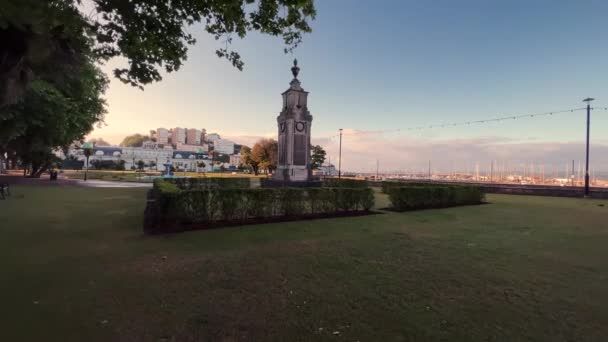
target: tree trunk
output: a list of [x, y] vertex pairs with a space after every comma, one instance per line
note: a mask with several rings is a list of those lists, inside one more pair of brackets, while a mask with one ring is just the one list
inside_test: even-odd
[[30, 172], [29, 178], [40, 178], [41, 175], [44, 171], [45, 170], [44, 163], [33, 162], [32, 165], [31, 174]]

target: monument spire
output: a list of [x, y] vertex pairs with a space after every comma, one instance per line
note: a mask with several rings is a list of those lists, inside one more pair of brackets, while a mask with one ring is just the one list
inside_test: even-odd
[[293, 67], [291, 69], [292, 73], [294, 77], [294, 79], [297, 79], [298, 73], [299, 75], [300, 67], [299, 69], [297, 59], [294, 59], [293, 63]]
[[277, 118], [278, 130], [278, 156], [277, 169], [273, 176], [273, 180], [284, 182], [308, 182], [311, 178], [310, 142], [311, 128], [313, 118], [308, 109], [307, 104], [307, 100], [308, 92], [301, 88], [300, 82], [297, 78], [300, 70], [297, 59], [294, 59], [291, 69], [293, 76], [288, 89], [282, 93], [283, 103], [282, 110]]

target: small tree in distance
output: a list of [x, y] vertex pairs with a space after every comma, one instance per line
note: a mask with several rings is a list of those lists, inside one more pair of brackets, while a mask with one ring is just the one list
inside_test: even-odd
[[314, 170], [319, 169], [323, 164], [325, 162], [326, 152], [320, 145], [314, 145], [316, 146], [311, 146], [311, 169]]
[[206, 164], [202, 161], [198, 161], [200, 162], [197, 162], [197, 166], [198, 168], [203, 170], [203, 174], [205, 171]]
[[242, 146], [241, 149], [241, 153], [242, 163], [244, 167], [248, 168], [256, 175], [258, 175], [259, 171], [259, 162], [252, 157], [252, 149], [246, 146]]
[[125, 147], [141, 147], [143, 143], [143, 142], [151, 140], [148, 136], [139, 134], [134, 134], [126, 137], [123, 140], [120, 144], [120, 146]]

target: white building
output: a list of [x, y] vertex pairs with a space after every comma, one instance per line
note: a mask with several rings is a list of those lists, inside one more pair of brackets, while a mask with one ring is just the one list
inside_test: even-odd
[[176, 127], [171, 130], [171, 143], [174, 144], [180, 143], [185, 144], [186, 142], [186, 129], [184, 128]]
[[126, 147], [123, 146], [120, 159], [125, 160], [125, 169], [130, 169], [134, 166], [137, 167], [137, 162], [141, 160], [147, 165], [150, 165], [152, 161], [156, 166], [156, 170], [163, 170], [162, 164], [166, 162], [168, 158], [172, 157], [173, 150], [168, 149], [154, 148]]
[[[173, 149], [155, 148], [131, 147], [105, 146], [103, 147], [94, 147], [89, 158], [89, 168], [94, 168], [94, 161], [98, 160], [103, 161], [113, 161], [117, 163], [124, 159], [125, 164], [125, 169], [130, 170], [133, 166], [137, 167], [138, 161], [142, 161], [147, 165], [156, 165], [152, 167], [148, 166], [145, 168], [148, 169], [164, 170], [162, 164], [172, 159]], [[68, 154], [74, 156], [79, 160], [84, 161], [86, 160], [82, 149], [71, 149]]]
[[338, 175], [338, 171], [336, 169], [334, 165], [330, 164], [331, 165], [324, 165], [319, 167], [319, 169], [314, 171], [315, 175], [330, 176], [336, 176]]
[[211, 172], [213, 169], [212, 161], [208, 157], [208, 155], [204, 154], [197, 153], [189, 151], [175, 150], [172, 155], [172, 163], [178, 173], [179, 171], [198, 172]]
[[234, 142], [226, 139], [218, 139], [214, 141], [214, 151], [215, 151], [219, 153], [227, 154], [231, 155], [234, 154]]
[[162, 144], [168, 144], [169, 140], [169, 131], [165, 128], [158, 128], [156, 131], [155, 138], [156, 136], [157, 143]]
[[[158, 144], [154, 145], [150, 144], [145, 147], [124, 147], [114, 146], [94, 147], [89, 159], [89, 169], [95, 169], [95, 160], [106, 161], [112, 161], [116, 163], [124, 162], [124, 166], [126, 170], [137, 168], [140, 160], [145, 163], [145, 170], [151, 170], [164, 171], [164, 163], [170, 162], [177, 172], [204, 172], [219, 171], [222, 165], [227, 170], [236, 169], [240, 163], [240, 155], [230, 155], [230, 163], [222, 163], [218, 161], [212, 161], [209, 156], [207, 151], [203, 151], [201, 146], [196, 146], [198, 150], [192, 151], [180, 149], [164, 148]], [[82, 149], [73, 147], [68, 151], [68, 156], [74, 156], [79, 160], [84, 162], [86, 158]]]
[[174, 148], [170, 145], [172, 144], [166, 144], [150, 141], [144, 141], [142, 144], [142, 148], [147, 149], [168, 149], [172, 150]]
[[238, 154], [230, 155], [229, 164], [231, 166], [238, 167], [242, 162], [242, 157], [240, 153]]
[[189, 145], [200, 145], [201, 143], [201, 130], [190, 128], [186, 130], [186, 143]]
[[198, 145], [184, 144], [179, 143], [175, 145], [175, 150], [180, 150], [194, 152], [202, 151], [206, 153], [209, 151], [209, 145], [207, 144]]

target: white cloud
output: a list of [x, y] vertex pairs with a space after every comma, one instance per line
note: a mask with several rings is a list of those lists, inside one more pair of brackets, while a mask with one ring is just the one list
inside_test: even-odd
[[[584, 162], [585, 154], [585, 147], [583, 143], [543, 142], [527, 139], [523, 141], [502, 137], [486, 137], [471, 139], [454, 139], [450, 140], [400, 137], [394, 138], [361, 134], [344, 134], [342, 150], [343, 160], [342, 166], [344, 170], [361, 171], [375, 171], [377, 159], [383, 171], [414, 170], [418, 171], [428, 168], [429, 159], [434, 170], [442, 171], [459, 170], [472, 170], [477, 162], [483, 170], [489, 168], [492, 160], [498, 164], [516, 167], [533, 164], [537, 166], [543, 165], [547, 168], [561, 168], [575, 160], [575, 164]], [[597, 170], [608, 170], [608, 144], [593, 142], [591, 148], [591, 166]], [[338, 151], [338, 139], [313, 139], [313, 143], [322, 145], [332, 157], [332, 161], [337, 161]]]
[[[342, 168], [347, 171], [376, 171], [376, 160], [380, 161], [381, 171], [418, 171], [427, 170], [429, 159], [435, 171], [467, 170], [472, 171], [478, 162], [481, 170], [488, 170], [493, 159], [497, 165], [508, 165], [512, 168], [534, 165], [538, 167], [542, 165], [548, 170], [556, 169], [563, 170], [575, 159], [575, 167], [585, 162], [585, 146], [583, 142], [562, 142], [540, 141], [534, 138], [519, 140], [498, 136], [491, 136], [469, 139], [449, 139], [398, 137], [369, 134], [350, 129], [344, 129], [342, 152], [343, 157]], [[596, 170], [608, 171], [608, 139], [592, 140], [591, 151], [591, 167]], [[323, 146], [332, 162], [337, 165], [339, 141], [338, 137], [312, 137], [312, 143]], [[276, 132], [269, 132], [263, 135], [251, 135], [232, 132], [221, 136], [237, 143], [252, 146], [262, 138], [276, 138]], [[118, 137], [111, 137], [112, 142], [119, 142]]]

